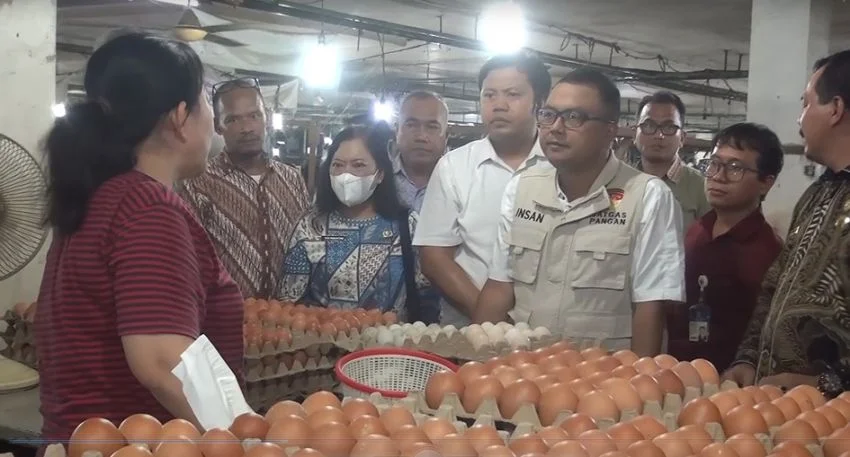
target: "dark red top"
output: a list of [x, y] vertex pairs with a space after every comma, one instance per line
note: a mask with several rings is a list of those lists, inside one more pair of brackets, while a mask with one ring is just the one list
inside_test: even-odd
[[[756, 305], [763, 277], [780, 252], [781, 241], [772, 228], [765, 220], [761, 211], [757, 210], [720, 237], [712, 240], [712, 232], [717, 214], [712, 210], [689, 227], [685, 239], [686, 284], [687, 304], [673, 307], [668, 313], [669, 353], [680, 360], [709, 359], [720, 372], [728, 367], [747, 328], [750, 317]], [[689, 342], [688, 307], [696, 303], [699, 298], [698, 278], [702, 274], [709, 280], [705, 292], [705, 302], [711, 309], [708, 342]]]
[[117, 424], [133, 413], [150, 413], [165, 422], [171, 416], [131, 373], [122, 349], [121, 336], [138, 334], [178, 334], [193, 338], [205, 333], [237, 376], [241, 376], [243, 353], [242, 321], [243, 317], [242, 298], [237, 286], [222, 266], [204, 229], [175, 193], [150, 177], [136, 171], [115, 177], [103, 184], [91, 198], [83, 225], [71, 237], [54, 237], [47, 257], [35, 318], [37, 351], [39, 359], [41, 409], [44, 419], [43, 438], [51, 441], [68, 439], [76, 426], [89, 417], [103, 417]]

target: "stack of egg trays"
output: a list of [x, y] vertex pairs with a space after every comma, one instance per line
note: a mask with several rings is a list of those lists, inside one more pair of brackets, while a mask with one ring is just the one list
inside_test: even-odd
[[4, 347], [0, 350], [0, 354], [10, 359], [26, 365], [34, 369], [38, 369], [38, 362], [35, 348], [34, 327], [32, 323], [25, 320], [12, 310], [7, 310], [3, 318], [6, 324], [6, 329], [0, 335], [4, 343]]

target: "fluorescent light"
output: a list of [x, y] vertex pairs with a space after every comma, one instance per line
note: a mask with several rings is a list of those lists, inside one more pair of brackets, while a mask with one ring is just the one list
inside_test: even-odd
[[341, 66], [338, 55], [337, 49], [331, 45], [326, 43], [316, 43], [316, 44], [302, 51], [300, 74], [306, 86], [319, 89], [335, 89], [339, 84], [341, 73]]
[[393, 120], [394, 116], [394, 107], [392, 101], [380, 101], [376, 100], [372, 106], [372, 114], [373, 118], [377, 121], [384, 121], [389, 123]]
[[521, 50], [525, 45], [527, 38], [523, 11], [520, 6], [512, 1], [497, 3], [485, 10], [480, 20], [479, 37], [491, 53], [498, 54], [509, 54]]
[[273, 148], [272, 151], [273, 156], [276, 157], [280, 157], [280, 149], [278, 148]]
[[66, 107], [64, 103], [57, 103], [52, 106], [52, 110], [54, 117], [64, 117], [66, 114]]
[[283, 130], [284, 125], [284, 121], [283, 114], [279, 112], [274, 112], [272, 116], [272, 126], [274, 130]]
[[331, 146], [333, 142], [333, 139], [329, 136], [324, 136], [324, 145], [327, 146]]

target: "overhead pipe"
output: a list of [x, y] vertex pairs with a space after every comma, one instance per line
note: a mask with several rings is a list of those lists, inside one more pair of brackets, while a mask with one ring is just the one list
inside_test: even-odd
[[[275, 14], [374, 32], [398, 36], [414, 40], [441, 44], [476, 51], [483, 51], [487, 48], [482, 41], [452, 34], [344, 13], [337, 11], [281, 0], [243, 0], [242, 7]], [[688, 80], [728, 79], [747, 78], [748, 72], [744, 70], [706, 70], [686, 72], [671, 72], [631, 69], [588, 62], [555, 54], [535, 51], [543, 61], [551, 65], [566, 67], [590, 67], [609, 74], [625, 81], [637, 81], [663, 88], [716, 98], [728, 99], [736, 101], [746, 101], [747, 94], [743, 92], [690, 82]]]

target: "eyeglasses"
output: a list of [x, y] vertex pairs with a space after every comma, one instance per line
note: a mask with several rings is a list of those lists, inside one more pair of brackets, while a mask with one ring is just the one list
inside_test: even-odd
[[709, 178], [715, 178], [723, 171], [727, 179], [732, 182], [740, 182], [746, 172], [752, 172], [758, 174], [758, 170], [753, 168], [747, 167], [736, 161], [728, 162], [723, 162], [717, 159], [711, 159], [707, 164], [705, 168], [705, 176]]
[[571, 109], [560, 111], [548, 108], [538, 109], [537, 116], [537, 123], [541, 126], [551, 126], [555, 124], [559, 118], [562, 119], [566, 128], [574, 129], [582, 127], [587, 121], [596, 121], [610, 124], [614, 123], [614, 121], [601, 117], [592, 116], [587, 113], [580, 110]]
[[638, 126], [641, 133], [647, 135], [654, 135], [660, 130], [663, 135], [667, 136], [671, 136], [676, 134], [680, 131], [681, 127], [677, 125], [673, 124], [666, 124], [658, 125], [657, 123], [650, 121], [646, 121]]
[[223, 94], [238, 88], [250, 88], [259, 90], [260, 86], [258, 79], [253, 77], [245, 77], [236, 79], [224, 81], [214, 84], [211, 91], [212, 98], [215, 99], [219, 95]]

